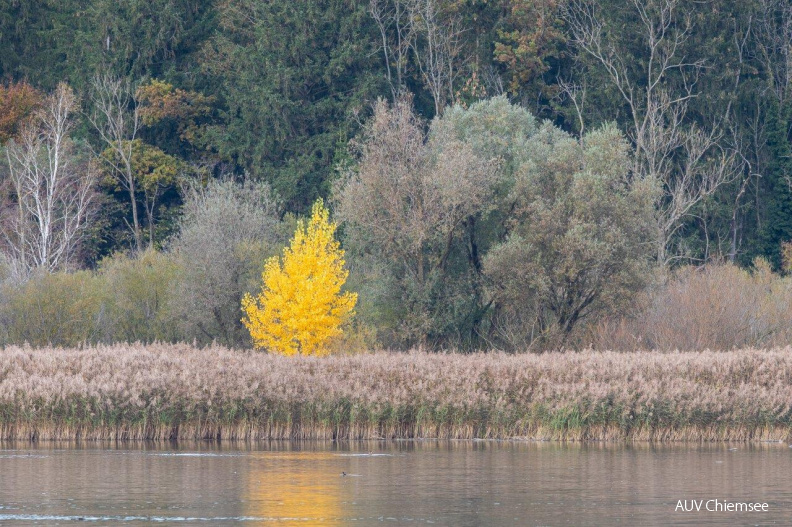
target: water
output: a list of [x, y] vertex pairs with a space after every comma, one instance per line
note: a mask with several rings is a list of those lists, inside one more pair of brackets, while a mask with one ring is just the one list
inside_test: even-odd
[[[531, 525], [784, 525], [792, 523], [792, 449], [785, 444], [650, 445], [483, 442], [415, 442], [212, 444], [81, 443], [0, 444], [0, 525], [66, 525], [85, 522], [94, 525], [319, 525], [328, 526], [389, 524], [400, 525], [498, 526]], [[674, 512], [679, 500], [703, 500], [768, 502], [768, 512], [706, 512]]]

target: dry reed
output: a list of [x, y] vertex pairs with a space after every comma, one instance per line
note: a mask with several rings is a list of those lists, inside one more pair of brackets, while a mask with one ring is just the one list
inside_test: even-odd
[[720, 353], [595, 352], [510, 355], [496, 353], [467, 355], [385, 352], [318, 359], [307, 357], [289, 358], [213, 347], [198, 349], [185, 345], [117, 345], [72, 349], [11, 347], [0, 350], [0, 439], [47, 439], [245, 439], [504, 438], [575, 440], [787, 440], [792, 429], [792, 348], [766, 350], [749, 349]]

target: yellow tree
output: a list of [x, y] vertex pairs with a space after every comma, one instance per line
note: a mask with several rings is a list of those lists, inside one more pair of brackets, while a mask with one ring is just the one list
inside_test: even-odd
[[269, 259], [262, 274], [263, 286], [256, 298], [247, 293], [242, 301], [242, 309], [246, 315], [242, 321], [248, 329], [256, 347], [287, 355], [303, 354], [324, 355], [329, 353], [328, 342], [342, 334], [342, 326], [352, 318], [357, 298], [357, 293], [340, 292], [349, 272], [344, 269], [344, 253], [334, 236], [338, 225], [329, 221], [329, 212], [320, 199], [314, 204], [309, 222], [300, 221], [290, 245], [284, 249], [282, 261], [276, 256]]

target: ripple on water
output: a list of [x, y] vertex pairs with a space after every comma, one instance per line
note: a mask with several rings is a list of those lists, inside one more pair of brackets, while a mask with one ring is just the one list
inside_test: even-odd
[[7, 521], [32, 521], [36, 522], [47, 521], [68, 521], [91, 522], [152, 522], [156, 523], [171, 522], [272, 522], [295, 521], [308, 521], [314, 518], [295, 518], [244, 516], [222, 517], [168, 516], [119, 516], [71, 515], [50, 515], [28, 514], [0, 514], [0, 522]]
[[236, 454], [206, 453], [186, 452], [184, 453], [154, 453], [150, 454], [151, 456], [164, 457], [242, 457], [242, 454]]
[[394, 457], [394, 454], [371, 453], [352, 453], [348, 454], [335, 454], [336, 457]]

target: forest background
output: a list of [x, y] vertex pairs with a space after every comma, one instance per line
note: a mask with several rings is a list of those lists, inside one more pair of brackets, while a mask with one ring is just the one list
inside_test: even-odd
[[167, 0], [112, 2], [106, 0], [0, 1], [0, 140], [2, 144], [0, 342], [64, 345], [86, 342], [181, 341], [249, 347], [250, 339], [241, 322], [240, 298], [257, 290], [264, 260], [280, 251], [314, 202], [323, 197], [337, 219], [350, 273], [347, 288], [359, 293], [357, 316], [338, 349], [433, 348], [532, 350], [593, 347], [612, 349], [718, 349], [789, 344], [792, 324], [789, 243], [792, 237], [792, 6], [784, 0], [695, 2], [684, 0], [381, 0], [361, 1]]

